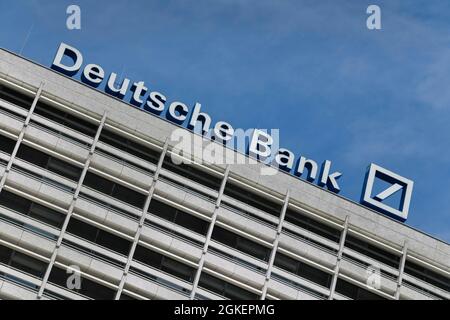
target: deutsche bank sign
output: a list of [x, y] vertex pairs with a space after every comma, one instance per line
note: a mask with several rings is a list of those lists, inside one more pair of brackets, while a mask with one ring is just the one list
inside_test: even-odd
[[[371, 164], [367, 171], [362, 196], [361, 203], [402, 221], [407, 219], [413, 186], [413, 181], [400, 176], [375, 164]], [[400, 193], [400, 198], [398, 208], [395, 208], [382, 202], [397, 193]], [[374, 194], [374, 191], [377, 180], [386, 182], [389, 186]]]
[[[81, 82], [97, 89], [105, 79], [104, 88], [105, 92], [110, 95], [122, 100], [129, 94], [129, 103], [139, 108], [159, 116], [165, 116], [169, 121], [187, 128], [204, 136], [210, 135], [209, 138], [226, 144], [234, 138], [236, 131], [230, 124], [224, 121], [218, 121], [213, 127], [210, 115], [201, 111], [201, 104], [196, 102], [191, 111], [187, 104], [177, 101], [169, 103], [165, 95], [157, 91], [150, 91], [145, 85], [144, 81], [133, 82], [126, 78], [119, 81], [117, 74], [112, 71], [106, 79], [105, 70], [98, 64], [86, 64], [82, 70], [83, 56], [80, 50], [61, 42], [54, 59], [51, 68], [68, 76], [76, 76], [81, 69]], [[245, 152], [246, 154], [278, 169], [304, 179], [321, 187], [325, 187], [332, 192], [339, 193], [341, 189], [338, 182], [342, 175], [341, 171], [332, 171], [332, 164], [331, 160], [326, 160], [319, 166], [317, 162], [302, 156], [296, 157], [290, 150], [278, 147], [273, 136], [261, 129], [254, 129]], [[412, 182], [378, 166], [372, 164], [366, 176], [361, 203], [371, 208], [402, 221], [406, 220], [413, 186]], [[392, 185], [389, 188], [373, 196], [372, 192], [378, 179]], [[398, 206], [389, 206], [384, 201], [401, 190], [402, 194]]]

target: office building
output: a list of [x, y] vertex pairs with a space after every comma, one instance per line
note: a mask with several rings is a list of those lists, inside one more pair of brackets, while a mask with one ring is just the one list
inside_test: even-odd
[[263, 164], [244, 165], [174, 164], [171, 158], [174, 144], [168, 138], [178, 126], [47, 68], [4, 50], [0, 52], [0, 299], [299, 299], [450, 299], [450, 246], [446, 243], [317, 186], [280, 171], [274, 175], [260, 175]]

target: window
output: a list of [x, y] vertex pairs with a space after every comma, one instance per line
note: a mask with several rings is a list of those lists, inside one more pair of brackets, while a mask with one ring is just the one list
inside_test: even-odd
[[146, 196], [140, 193], [126, 187], [95, 174], [91, 172], [87, 172], [86, 176], [84, 180], [84, 185], [92, 188], [100, 192], [113, 197], [117, 199], [139, 208], [143, 208], [146, 198]]
[[103, 128], [99, 140], [116, 148], [142, 159], [154, 164], [158, 163], [160, 155], [160, 152], [138, 143], [116, 133], [112, 130], [107, 128]]
[[9, 266], [13, 268], [18, 269], [27, 273], [33, 275], [37, 277], [42, 278], [45, 272], [47, 267], [47, 263], [37, 259], [29, 256], [17, 251], [4, 246], [0, 245], [0, 262]]
[[119, 300], [138, 300], [133, 297], [129, 295], [122, 293], [121, 294]]
[[89, 122], [71, 114], [64, 111], [56, 108], [48, 104], [39, 100], [35, 108], [34, 113], [38, 114], [48, 119], [70, 128], [83, 134], [93, 137], [97, 131], [98, 125]]
[[208, 229], [209, 223], [206, 221], [184, 212], [177, 209], [155, 199], [152, 199], [149, 208], [148, 212], [171, 222], [173, 222], [199, 234], [206, 235]]
[[331, 283], [331, 275], [323, 271], [313, 267], [305, 263], [296, 260], [278, 252], [277, 252], [274, 263], [274, 265], [289, 272], [296, 274], [303, 278], [318, 284], [325, 287], [329, 287]]
[[285, 220], [302, 228], [309, 231], [335, 242], [339, 242], [341, 232], [338, 230], [332, 227], [319, 222], [308, 217], [300, 213], [301, 212], [294, 211], [288, 208], [286, 211]]
[[85, 239], [89, 241], [97, 244], [124, 255], [128, 255], [131, 246], [131, 242], [120, 237], [100, 229], [89, 224], [81, 221], [75, 218], [71, 218], [67, 228], [67, 232]]
[[103, 207], [116, 212], [117, 213], [121, 215], [125, 215], [130, 218], [134, 220], [138, 220], [140, 218], [140, 214], [138, 214], [134, 212], [130, 212], [116, 206], [112, 205], [106, 201], [103, 201], [85, 193], [81, 192], [80, 193], [80, 198]]
[[392, 253], [386, 251], [382, 249], [353, 236], [347, 234], [345, 241], [345, 246], [358, 252], [369, 257], [395, 268], [398, 268], [399, 266], [400, 257]]
[[450, 293], [450, 279], [438, 273], [414, 263], [409, 260], [406, 260], [404, 270], [407, 273], [430, 284], [440, 288]]
[[31, 108], [32, 103], [34, 99], [32, 96], [3, 85], [0, 85], [0, 98], [13, 104], [28, 110]]
[[81, 175], [82, 169], [66, 162], [57, 158], [23, 144], [21, 144], [17, 153], [17, 157], [21, 159], [41, 167], [45, 169], [67, 178], [74, 181], [78, 181]]
[[274, 202], [259, 194], [239, 186], [233, 183], [227, 182], [224, 192], [226, 195], [261, 210], [274, 216], [279, 217], [282, 208], [282, 204]]
[[[96, 300], [110, 300], [115, 299], [116, 291], [110, 288], [104, 286], [85, 277], [81, 276], [81, 284], [79, 289], [75, 288], [71, 289], [81, 294]], [[69, 290], [67, 287], [67, 280], [74, 272], [71, 270], [67, 272], [67, 271], [53, 265], [49, 278], [49, 282], [60, 286]]]
[[133, 258], [138, 261], [155, 268], [173, 275], [186, 281], [192, 282], [195, 275], [196, 269], [189, 266], [174, 259], [168, 257], [139, 245], [136, 248]]
[[172, 160], [170, 155], [165, 157], [163, 164], [163, 168], [164, 168], [176, 174], [186, 178], [202, 185], [218, 191], [220, 188], [222, 182], [222, 178], [217, 176], [212, 175], [206, 172], [207, 171], [200, 170], [196, 168], [192, 165], [184, 164], [186, 163], [175, 164]]
[[234, 300], [255, 300], [260, 297], [256, 294], [248, 291], [237, 286], [220, 279], [204, 272], [202, 272], [199, 282], [199, 286], [206, 289], [216, 293], [227, 298]]
[[0, 205], [45, 223], [53, 226], [60, 229], [65, 219], [65, 215], [59, 212], [24, 198], [13, 193], [5, 190], [0, 192]]
[[8, 154], [10, 154], [13, 152], [16, 142], [16, 141], [8, 137], [1, 135], [0, 136], [0, 150]]
[[213, 230], [212, 237], [215, 240], [228, 246], [257, 258], [264, 261], [268, 261], [270, 254], [270, 249], [266, 247], [245, 238], [216, 225]]
[[365, 289], [362, 288], [341, 279], [338, 279], [336, 285], [336, 292], [354, 300], [384, 300], [386, 299], [382, 297]]

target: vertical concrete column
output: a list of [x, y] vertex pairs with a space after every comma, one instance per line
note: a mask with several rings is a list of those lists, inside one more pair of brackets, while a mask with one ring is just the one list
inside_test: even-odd
[[280, 214], [280, 218], [279, 223], [277, 229], [277, 233], [275, 239], [273, 243], [273, 246], [268, 264], [268, 268], [266, 274], [265, 281], [262, 289], [262, 293], [260, 297], [260, 300], [264, 300], [266, 298], [267, 292], [268, 283], [270, 279], [275, 258], [278, 247], [280, 235], [281, 235], [283, 225], [285, 217], [286, 211], [288, 207], [290, 194], [290, 190], [288, 190], [285, 197], [283, 206]]
[[403, 278], [404, 269], [407, 255], [408, 249], [408, 242], [405, 240], [402, 252], [402, 255], [399, 267], [399, 273], [397, 281], [397, 286], [395, 294], [395, 299], [398, 300], [399, 300], [400, 294]]
[[206, 254], [208, 249], [211, 238], [212, 233], [217, 219], [218, 210], [220, 207], [222, 197], [226, 184], [229, 174], [230, 167], [227, 166], [225, 171], [216, 202], [214, 212], [211, 218], [211, 220], [206, 236], [205, 243], [203, 248], [202, 255], [200, 259], [197, 271], [194, 278], [193, 285], [190, 296], [191, 301], [195, 298], [195, 294], [197, 289], [204, 263]]
[[349, 216], [346, 216], [344, 224], [344, 228], [341, 234], [341, 235], [338, 252], [337, 257], [337, 262], [335, 267], [331, 285], [330, 289], [329, 300], [333, 300], [336, 285], [338, 277], [341, 259], [342, 259], [342, 254], [344, 247], [347, 233], [348, 229], [349, 220]]
[[63, 238], [71, 217], [80, 191], [83, 184], [84, 179], [86, 175], [96, 147], [98, 141], [106, 120], [106, 111], [101, 120], [94, 139], [89, 152], [87, 159], [85, 163], [72, 199], [62, 226], [57, 240], [56, 245], [51, 257], [50, 262], [47, 268], [39, 290], [37, 295], [37, 299], [41, 298], [43, 293], [53, 266], [55, 262], [57, 254], [62, 242]]
[[139, 223], [138, 228], [135, 235], [124, 270], [115, 298], [115, 300], [119, 300], [122, 293], [123, 289], [126, 279], [133, 257], [135, 251], [140, 237], [145, 220], [148, 209], [152, 198], [159, 175], [161, 169], [167, 152], [169, 139], [167, 139], [165, 143], [161, 154], [158, 163], [152, 182], [148, 191], [148, 194], [144, 205]]
[[18, 139], [13, 150], [6, 168], [4, 173], [0, 181], [0, 192], [2, 191], [6, 181], [8, 175], [11, 169], [20, 145], [22, 141], [27, 128], [37, 103], [41, 95], [44, 84], [42, 81], [38, 89], [28, 112], [22, 128], [20, 133], [19, 134]]

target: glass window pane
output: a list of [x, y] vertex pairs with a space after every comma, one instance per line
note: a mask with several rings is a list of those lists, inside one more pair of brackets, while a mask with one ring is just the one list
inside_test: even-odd
[[28, 200], [8, 191], [4, 190], [3, 189], [0, 193], [0, 205], [1, 205], [10, 209], [17, 212], [27, 215], [29, 211], [29, 209], [31, 205], [31, 201]]
[[142, 159], [147, 161], [151, 163], [158, 164], [160, 152], [140, 144], [129, 139], [117, 133], [113, 132], [113, 130], [107, 128], [103, 128], [100, 137], [100, 141], [101, 141], [123, 151], [131, 154]]
[[10, 266], [18, 269], [38, 277], [42, 277], [43, 276], [47, 266], [47, 263], [41, 261], [37, 259], [31, 257], [19, 252], [15, 251], [11, 257]]
[[195, 269], [180, 262], [173, 259], [167, 257], [163, 257], [161, 269], [162, 270], [168, 273], [185, 280], [191, 282], [193, 281], [193, 278], [195, 274]]
[[81, 168], [77, 167], [59, 159], [50, 156], [47, 168], [50, 171], [74, 181], [78, 181], [80, 177], [82, 170]]
[[11, 154], [15, 146], [16, 142], [16, 141], [8, 137], [1, 135], [0, 136], [0, 150], [8, 154]]
[[39, 204], [33, 203], [32, 203], [29, 214], [29, 216], [33, 218], [41, 221], [50, 225], [54, 226], [58, 228], [61, 228], [65, 218], [65, 215], [61, 213], [43, 206]]
[[384, 250], [369, 243], [361, 239], [355, 237], [351, 235], [347, 235], [345, 241], [345, 246], [358, 252], [395, 268], [398, 268], [400, 259], [400, 257], [394, 254]]
[[2, 99], [16, 105], [21, 107], [27, 110], [29, 110], [32, 104], [34, 97], [25, 92], [21, 92], [7, 86], [1, 85], [0, 86], [0, 99]]
[[238, 235], [232, 232], [218, 226], [215, 226], [212, 235], [212, 239], [222, 243], [230, 247], [234, 248], [254, 257], [266, 261], [268, 261], [270, 253], [270, 249], [257, 243], [245, 238]]
[[340, 231], [330, 226], [324, 224], [305, 216], [299, 212], [287, 208], [286, 213], [285, 220], [298, 226], [306, 230], [310, 231], [314, 233], [337, 243], [340, 239]]
[[11, 256], [13, 252], [13, 250], [5, 246], [0, 245], [0, 263], [9, 264]]
[[89, 241], [94, 242], [95, 242], [96, 238], [97, 238], [98, 228], [97, 228], [79, 220], [74, 218], [71, 218], [67, 227], [67, 232], [83, 238]]
[[223, 178], [216, 176], [212, 175], [209, 173], [194, 167], [194, 166], [183, 163], [175, 164], [172, 160], [170, 155], [164, 159], [163, 168], [167, 169], [174, 173], [215, 190], [219, 190]]
[[295, 273], [296, 274], [298, 270], [299, 266], [299, 262], [294, 259], [287, 256], [278, 252], [277, 251], [275, 258], [274, 265], [283, 269], [289, 272]]
[[36, 106], [34, 112], [46, 118], [68, 127], [83, 134], [93, 137], [96, 133], [98, 126], [85, 120], [68, 113], [55, 107], [41, 101], [38, 102]]
[[258, 193], [251, 191], [231, 182], [227, 182], [224, 192], [227, 195], [235, 199], [261, 210], [274, 216], [279, 217], [282, 207], [282, 203], [277, 203], [263, 196]]

